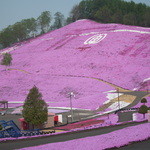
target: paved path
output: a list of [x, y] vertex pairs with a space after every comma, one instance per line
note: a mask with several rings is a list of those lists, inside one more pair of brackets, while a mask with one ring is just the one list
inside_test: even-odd
[[131, 124], [121, 125], [117, 126], [101, 128], [88, 130], [78, 132], [62, 134], [60, 135], [56, 135], [45, 137], [38, 138], [22, 140], [18, 141], [12, 141], [1, 143], [0, 144], [0, 150], [10, 150], [23, 148], [28, 147], [41, 145], [50, 143], [61, 142], [77, 139], [82, 138], [93, 136], [104, 134], [106, 134], [113, 131], [125, 128], [131, 126], [137, 125], [143, 123], [133, 123]]

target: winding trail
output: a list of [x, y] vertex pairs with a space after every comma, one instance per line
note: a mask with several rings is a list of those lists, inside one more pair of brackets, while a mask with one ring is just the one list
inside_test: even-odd
[[24, 70], [18, 69], [10, 68], [6, 70], [14, 70], [23, 72], [28, 74], [32, 74], [29, 72]]

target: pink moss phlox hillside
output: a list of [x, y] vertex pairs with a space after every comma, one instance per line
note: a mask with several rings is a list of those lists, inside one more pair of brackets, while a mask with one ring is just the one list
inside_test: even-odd
[[[70, 77], [66, 75], [70, 75], [96, 77], [124, 88], [132, 90], [140, 86], [139, 84], [149, 77], [150, 72], [149, 68], [150, 60], [149, 58], [150, 54], [149, 50], [150, 46], [149, 42], [150, 36], [150, 29], [137, 27], [114, 24], [101, 24], [88, 20], [81, 20], [54, 31], [22, 43], [10, 52], [13, 58], [12, 65], [6, 68], [5, 66], [0, 65], [0, 75], [1, 79], [0, 86], [0, 91], [1, 99], [8, 100], [9, 102], [16, 101], [24, 101], [29, 90], [35, 85], [37, 86], [43, 95], [43, 99], [48, 102], [52, 102], [49, 106], [62, 107], [69, 107], [69, 100], [66, 95], [68, 91], [64, 92], [65, 89], [69, 89], [77, 94], [73, 101], [73, 107], [87, 109], [96, 109], [107, 100], [105, 92], [114, 90], [114, 87], [103, 82], [89, 78], [77, 77]], [[107, 36], [101, 41], [95, 44], [85, 44], [86, 41], [93, 36], [105, 33]], [[79, 48], [85, 49], [83, 51]], [[142, 86], [138, 89], [141, 90]]]

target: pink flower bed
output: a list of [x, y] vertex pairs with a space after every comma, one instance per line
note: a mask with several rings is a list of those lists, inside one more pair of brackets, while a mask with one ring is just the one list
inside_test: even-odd
[[104, 123], [104, 120], [90, 119], [92, 120], [88, 120], [84, 121], [71, 124], [69, 124], [65, 126], [59, 127], [54, 128], [57, 129], [63, 129], [67, 130], [79, 128], [82, 128], [90, 126], [91, 125], [98, 124], [102, 123], [100, 124]]
[[145, 123], [145, 124], [129, 127], [115, 131], [109, 133], [96, 136], [89, 137], [80, 139], [72, 140], [64, 142], [61, 142], [48, 144], [32, 147], [24, 148], [21, 150], [35, 150], [33, 149], [40, 150], [44, 150], [49, 149], [58, 150], [58, 146], [61, 150], [73, 149], [71, 150], [78, 150], [80, 149], [85, 150], [89, 150], [94, 149], [94, 150], [98, 149], [100, 150], [113, 147], [119, 147], [128, 144], [133, 141], [138, 141], [146, 139], [150, 137], [150, 123]]

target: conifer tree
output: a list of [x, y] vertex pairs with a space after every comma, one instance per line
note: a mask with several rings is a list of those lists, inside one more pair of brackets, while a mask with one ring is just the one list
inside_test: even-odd
[[42, 99], [42, 94], [41, 94], [36, 86], [34, 86], [31, 90], [30, 88], [29, 94], [28, 94], [23, 106], [23, 109], [22, 114], [26, 122], [27, 122], [37, 128], [45, 122], [47, 121], [48, 114], [48, 110], [46, 102]]

